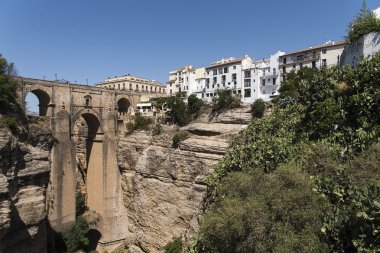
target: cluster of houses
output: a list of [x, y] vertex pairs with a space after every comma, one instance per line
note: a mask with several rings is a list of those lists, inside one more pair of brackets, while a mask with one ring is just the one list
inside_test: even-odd
[[[189, 96], [194, 94], [199, 98], [207, 102], [211, 102], [213, 97], [217, 94], [218, 89], [230, 89], [235, 95], [240, 97], [243, 103], [252, 103], [258, 99], [269, 101], [279, 94], [279, 89], [287, 73], [305, 67], [321, 69], [335, 66], [356, 65], [361, 59], [370, 57], [380, 51], [380, 32], [375, 32], [366, 35], [351, 44], [344, 41], [329, 41], [323, 44], [291, 52], [285, 52], [279, 51], [265, 59], [256, 60], [247, 55], [239, 58], [230, 58], [218, 60], [205, 67], [196, 67], [188, 65], [170, 72], [167, 84], [163, 84], [156, 81], [131, 75], [109, 78], [103, 82], [96, 85], [107, 89], [114, 89], [137, 92], [141, 94], [141, 103], [133, 109], [147, 116], [155, 115], [154, 100], [164, 96], [172, 96], [180, 92]], [[380, 18], [380, 7], [373, 12]]]
[[279, 51], [266, 59], [259, 60], [255, 60], [248, 56], [237, 58], [222, 59], [212, 63], [206, 67], [195, 68], [191, 65], [169, 72], [169, 80], [166, 88], [168, 96], [173, 95], [179, 92], [184, 92], [188, 95], [194, 94], [199, 98], [209, 103], [215, 95], [218, 89], [230, 89], [235, 94], [241, 97], [242, 103], [251, 103], [260, 98], [265, 101], [269, 101], [273, 98], [278, 95], [278, 90], [286, 73], [303, 67], [320, 68], [335, 66], [340, 64], [340, 58], [347, 43], [344, 41], [329, 41], [324, 44], [289, 53]]

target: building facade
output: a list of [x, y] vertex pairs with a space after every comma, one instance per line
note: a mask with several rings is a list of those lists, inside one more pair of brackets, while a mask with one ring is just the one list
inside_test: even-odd
[[324, 44], [285, 54], [280, 57], [279, 62], [279, 66], [281, 73], [282, 81], [286, 74], [292, 71], [296, 71], [303, 67], [316, 68], [330, 67], [340, 65], [340, 59], [347, 42], [343, 41], [329, 41]]
[[130, 75], [123, 76], [110, 78], [107, 78], [104, 82], [96, 84], [97, 87], [114, 90], [126, 90], [138, 92], [142, 93], [161, 94], [166, 94], [166, 85], [160, 83], [154, 80], [148, 80], [148, 79]]

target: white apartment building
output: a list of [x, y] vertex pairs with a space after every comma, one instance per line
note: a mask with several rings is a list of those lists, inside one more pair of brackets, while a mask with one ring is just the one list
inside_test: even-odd
[[166, 94], [166, 85], [160, 83], [154, 80], [148, 80], [148, 79], [130, 75], [123, 76], [110, 78], [107, 78], [104, 82], [96, 84], [96, 86], [108, 89], [113, 89], [131, 91], [146, 93], [157, 94]]
[[279, 51], [268, 59], [260, 61], [254, 61], [247, 55], [240, 58], [233, 58], [223, 59], [212, 63], [206, 68], [202, 67], [196, 69], [190, 65], [186, 66], [174, 71], [169, 72], [169, 80], [167, 88], [168, 95], [173, 95], [178, 92], [186, 92], [188, 96], [192, 94], [196, 94], [198, 98], [202, 99], [207, 102], [211, 102], [213, 97], [216, 95], [218, 89], [231, 89], [233, 93], [239, 95], [244, 103], [251, 103], [260, 98], [266, 101], [272, 100], [273, 96], [278, 95], [278, 89], [280, 85], [279, 58], [284, 52]]
[[336, 66], [340, 64], [340, 58], [343, 51], [348, 42], [344, 41], [339, 41], [335, 42], [333, 41], [329, 41], [324, 44], [285, 54], [280, 57], [280, 68], [282, 79], [285, 75], [293, 70], [297, 71], [299, 69], [303, 67], [315, 68], [319, 68]]
[[206, 102], [211, 102], [213, 97], [215, 96], [218, 89], [232, 89], [233, 93], [241, 96], [242, 92], [242, 65], [248, 65], [253, 60], [247, 55], [241, 58], [233, 58], [223, 59], [210, 64], [210, 66], [206, 68], [206, 72], [205, 87], [202, 97]]
[[286, 53], [279, 51], [268, 59], [264, 59], [261, 61], [247, 61], [243, 63], [242, 70], [242, 85], [243, 83], [242, 101], [246, 103], [252, 103], [258, 99], [262, 99], [265, 101], [270, 101], [273, 97], [278, 95], [278, 91], [280, 84], [279, 57]]
[[205, 84], [205, 73], [206, 71], [204, 67], [199, 68], [195, 68], [191, 65], [188, 65], [174, 71], [169, 72], [169, 80], [167, 84], [167, 95], [172, 96], [179, 92], [186, 92], [187, 97], [192, 94], [197, 94], [198, 98], [202, 98], [202, 92], [204, 88]]

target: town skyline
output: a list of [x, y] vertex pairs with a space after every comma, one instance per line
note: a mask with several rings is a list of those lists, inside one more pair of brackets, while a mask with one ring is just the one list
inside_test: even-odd
[[[49, 3], [41, 0], [30, 3], [20, 0], [13, 1], [5, 0], [4, 5], [6, 15], [1, 16], [0, 21], [3, 25], [3, 36], [0, 42], [1, 54], [14, 63], [20, 75], [36, 78], [52, 80], [56, 78], [91, 85], [103, 81], [109, 77], [131, 74], [166, 83], [168, 79], [168, 72], [185, 65], [204, 66], [223, 58], [238, 57], [249, 55], [255, 59], [266, 58], [279, 50], [287, 52], [320, 44], [330, 40], [341, 40], [346, 33], [347, 25], [361, 8], [361, 0], [351, 2], [339, 1], [320, 1], [316, 3], [300, 3], [296, 1], [261, 3], [220, 1], [216, 4], [194, 1], [190, 4], [174, 4], [173, 0], [157, 3], [150, 1], [135, 3], [116, 1], [111, 5], [98, 2], [92, 4], [86, 1], [79, 3], [67, 1], [63, 3]], [[368, 9], [374, 9], [380, 5], [379, 1], [367, 1]]]

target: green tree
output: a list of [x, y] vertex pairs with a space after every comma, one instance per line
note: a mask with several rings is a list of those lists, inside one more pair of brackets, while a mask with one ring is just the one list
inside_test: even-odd
[[214, 111], [219, 111], [224, 109], [228, 109], [237, 108], [241, 106], [241, 101], [239, 96], [233, 94], [231, 89], [218, 89], [215, 96], [212, 99], [213, 112]]
[[256, 118], [260, 118], [264, 116], [265, 108], [265, 102], [261, 99], [257, 99], [251, 106], [251, 112], [252, 116]]
[[62, 237], [65, 243], [66, 248], [68, 253], [69, 252], [75, 252], [78, 250], [86, 250], [88, 247], [89, 241], [85, 234], [89, 231], [89, 227], [85, 219], [81, 217], [78, 217], [74, 225], [73, 225], [67, 229], [62, 232]]
[[195, 94], [193, 94], [188, 97], [188, 99], [187, 106], [188, 110], [191, 114], [198, 113], [204, 104], [202, 100], [198, 98], [197, 97]]
[[16, 71], [13, 63], [8, 63], [8, 62], [0, 53], [0, 113], [3, 114], [7, 114], [13, 110], [14, 112], [13, 107], [17, 106], [16, 101], [16, 93], [17, 87], [16, 83], [12, 81], [12, 76], [16, 75]]
[[184, 96], [181, 92], [175, 96], [172, 96], [167, 99], [167, 106], [169, 109], [168, 113], [167, 111], [167, 116], [169, 116], [172, 123], [177, 124], [180, 126], [184, 126], [188, 124], [189, 123], [191, 119], [191, 115], [184, 100]]
[[243, 253], [247, 252], [327, 252], [327, 244], [322, 240], [320, 229], [323, 224], [323, 219], [327, 203], [312, 190], [312, 185], [307, 174], [303, 173], [296, 166], [289, 164], [281, 167], [270, 175], [259, 170], [253, 170], [249, 172], [235, 172], [230, 174], [222, 180], [218, 193], [217, 201], [208, 208], [201, 223], [200, 230], [200, 242], [203, 246], [203, 252], [239, 252]]
[[173, 238], [173, 240], [167, 243], [165, 247], [164, 246], [165, 253], [182, 253], [183, 244], [181, 238], [179, 237], [175, 237], [177, 238]]
[[347, 41], [352, 42], [356, 41], [358, 39], [364, 35], [373, 32], [379, 32], [380, 30], [380, 19], [378, 19], [374, 13], [368, 10], [366, 3], [366, 1], [364, 0], [363, 3], [362, 7], [360, 11], [356, 16], [353, 21], [349, 24], [348, 29], [348, 34], [346, 38]]

